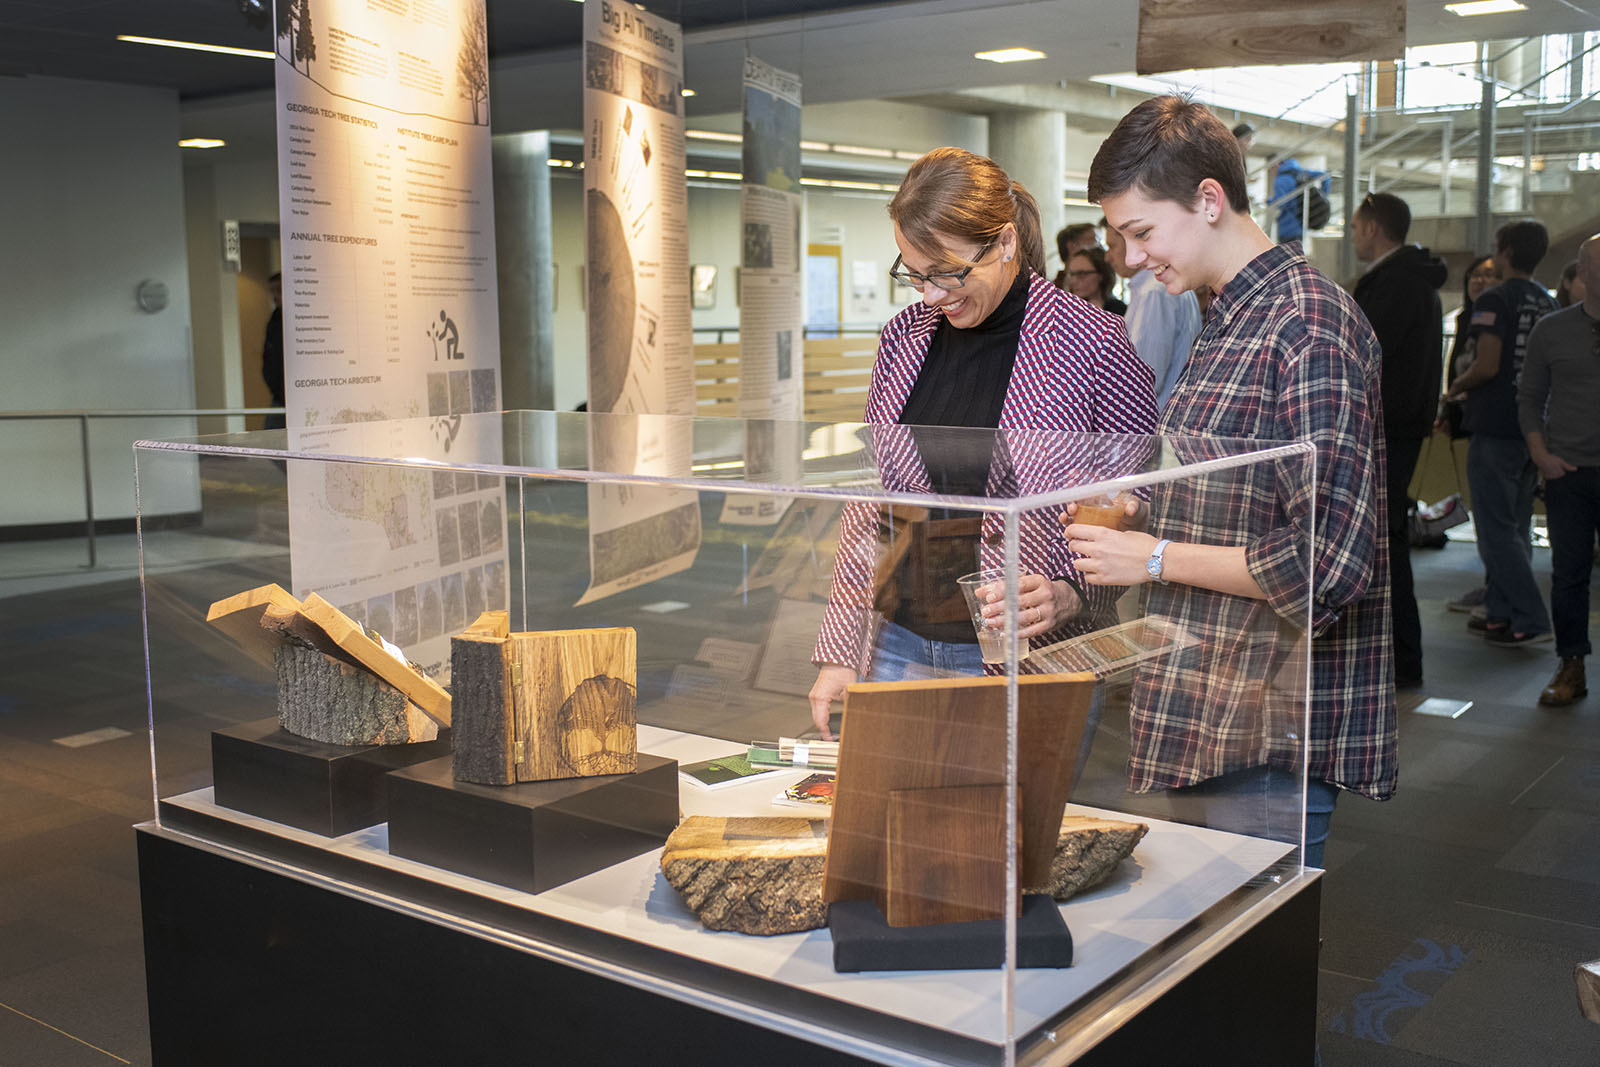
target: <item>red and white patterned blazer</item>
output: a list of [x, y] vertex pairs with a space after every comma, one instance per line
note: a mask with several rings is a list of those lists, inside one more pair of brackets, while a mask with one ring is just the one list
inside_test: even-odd
[[[1151, 369], [1134, 354], [1122, 318], [1096, 308], [1036, 274], [1031, 276], [1015, 361], [998, 424], [996, 455], [985, 492], [992, 497], [1014, 497], [1057, 490], [1135, 469], [1151, 448], [1143, 436], [1153, 433], [1157, 418]], [[882, 332], [863, 420], [874, 425], [869, 446], [886, 490], [932, 492], [931, 483], [908, 427], [897, 425], [943, 313], [919, 301], [894, 317]], [[877, 506], [855, 502], [845, 506], [832, 588], [812, 662], [850, 666], [864, 674], [870, 662], [871, 640], [877, 621], [873, 608], [873, 580], [879, 556]], [[1095, 622], [1123, 591], [1118, 588], [1084, 586], [1073, 567], [1059, 520], [1065, 506], [1024, 513], [1020, 527], [1021, 572], [1067, 579], [1089, 595], [1085, 610], [1062, 630], [1032, 639], [1040, 646], [1101, 624]], [[978, 560], [983, 568], [1004, 566], [1003, 517], [985, 513]], [[1072, 434], [1141, 435], [1135, 440], [1076, 437]]]

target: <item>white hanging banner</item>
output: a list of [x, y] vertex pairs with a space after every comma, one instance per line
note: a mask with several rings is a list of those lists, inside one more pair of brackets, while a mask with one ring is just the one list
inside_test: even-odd
[[[750, 54], [744, 62], [741, 223], [742, 242], [740, 290], [740, 415], [758, 421], [747, 426], [745, 448], [747, 481], [792, 484], [799, 477], [803, 435], [793, 421], [803, 417], [803, 268], [801, 160], [801, 84], [798, 76], [778, 69]], [[779, 522], [791, 496], [728, 496], [720, 519], [726, 524], [767, 525]]]
[[[689, 475], [693, 444], [691, 418], [695, 411], [680, 27], [619, 0], [592, 0], [584, 7], [584, 94], [587, 309], [591, 469], [669, 477]], [[580, 604], [687, 569], [697, 554], [702, 530], [697, 492], [613, 484], [589, 487], [591, 583]]]
[[[275, 11], [277, 108], [287, 413], [291, 449], [329, 454], [416, 457], [454, 463], [500, 463], [499, 347], [491, 178], [486, 26], [483, 0], [432, 0], [408, 3], [367, 0], [278, 0]], [[289, 463], [292, 592], [302, 596], [314, 591], [396, 644], [436, 678], [448, 674], [450, 637], [487, 609], [507, 606], [505, 495], [500, 477], [403, 467]]]

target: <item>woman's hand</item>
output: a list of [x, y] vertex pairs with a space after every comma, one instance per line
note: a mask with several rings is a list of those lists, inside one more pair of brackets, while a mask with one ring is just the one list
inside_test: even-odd
[[825, 740], [834, 740], [829, 725], [831, 707], [834, 701], [842, 701], [848, 686], [857, 682], [857, 672], [852, 668], [829, 664], [820, 666], [818, 677], [810, 691], [809, 696], [814, 723]]
[[[1024, 574], [1019, 577], [1018, 620], [1018, 638], [1024, 640], [1047, 633], [1058, 628], [1081, 610], [1083, 604], [1076, 591], [1065, 581], [1048, 579], [1039, 574]], [[997, 631], [1005, 630], [1005, 582], [999, 581], [979, 588], [978, 594], [984, 601], [982, 613], [986, 625]]]
[[1073, 566], [1086, 583], [1094, 585], [1130, 586], [1149, 581], [1147, 562], [1157, 542], [1155, 537], [1140, 531], [1117, 531], [1098, 526], [1074, 523], [1063, 520], [1069, 550], [1081, 557], [1073, 560]]
[[[1130, 493], [1119, 493], [1116, 500], [1123, 505], [1123, 516], [1120, 522], [1120, 529], [1127, 530], [1143, 529], [1147, 523], [1149, 508], [1148, 501]], [[1065, 506], [1066, 515], [1062, 520], [1064, 526], [1072, 524], [1079, 512], [1080, 502], [1072, 501]]]

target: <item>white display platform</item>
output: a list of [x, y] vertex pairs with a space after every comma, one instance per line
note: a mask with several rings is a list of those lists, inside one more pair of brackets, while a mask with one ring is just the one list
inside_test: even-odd
[[[209, 786], [161, 801], [216, 819], [577, 924], [742, 973], [985, 1042], [1001, 1044], [1009, 1032], [1003, 1012], [1002, 970], [838, 974], [834, 970], [828, 930], [764, 937], [705, 930], [660, 873], [660, 850], [654, 850], [544, 893], [529, 894], [388, 854], [386, 824], [336, 838], [327, 838], [215, 805]], [[1025, 1033], [1058, 1015], [1293, 850], [1288, 844], [1140, 817], [1151, 830], [1108, 882], [1059, 906], [1075, 942], [1072, 968], [1015, 972], [1013, 1033]], [[771, 804], [772, 796], [815, 769], [803, 768], [716, 789], [702, 789], [680, 779], [680, 805], [685, 815], [806, 817], [807, 812]], [[639, 727], [638, 750], [688, 763], [743, 752], [744, 745], [643, 726]], [[1070, 805], [1067, 813], [1129, 819], [1118, 812]]]

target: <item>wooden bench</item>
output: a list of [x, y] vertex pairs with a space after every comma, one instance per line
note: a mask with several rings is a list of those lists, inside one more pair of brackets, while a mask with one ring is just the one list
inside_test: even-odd
[[[804, 416], [808, 421], [851, 422], [861, 421], [877, 347], [877, 338], [865, 335], [848, 337], [807, 339], [803, 346]], [[736, 417], [739, 413], [740, 345], [736, 342], [694, 345], [697, 415]]]

